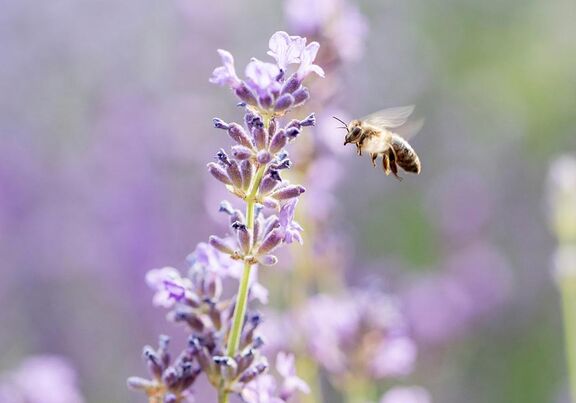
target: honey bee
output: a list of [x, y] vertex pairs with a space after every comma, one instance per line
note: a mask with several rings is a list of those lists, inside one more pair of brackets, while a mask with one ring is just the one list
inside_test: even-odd
[[399, 165], [404, 171], [419, 174], [421, 170], [421, 163], [418, 156], [407, 140], [397, 133], [390, 130], [404, 125], [414, 109], [414, 105], [381, 110], [362, 119], [354, 119], [347, 124], [339, 118], [333, 117], [343, 124], [342, 128], [347, 130], [344, 145], [355, 144], [357, 148], [357, 154], [362, 156], [362, 151], [370, 155], [372, 164], [375, 168], [377, 157], [382, 156], [382, 168], [388, 176], [391, 172], [399, 180], [403, 179], [397, 174]]

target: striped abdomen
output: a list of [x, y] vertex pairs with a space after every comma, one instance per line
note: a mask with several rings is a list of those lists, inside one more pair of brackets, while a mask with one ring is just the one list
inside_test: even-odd
[[419, 174], [421, 170], [421, 164], [418, 156], [408, 142], [399, 136], [393, 133], [392, 142], [392, 146], [394, 150], [395, 154], [396, 163], [402, 168], [406, 171], [414, 173]]

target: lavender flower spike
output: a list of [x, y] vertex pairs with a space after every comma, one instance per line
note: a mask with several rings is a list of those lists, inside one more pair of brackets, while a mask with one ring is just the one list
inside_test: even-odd
[[[303, 121], [294, 120], [286, 126], [277, 119], [308, 99], [310, 93], [297, 79], [299, 74], [293, 71], [291, 85], [286, 85], [285, 71], [290, 65], [299, 63], [302, 77], [312, 71], [321, 72], [320, 68], [312, 64], [318, 45], [314, 42], [306, 47], [306, 38], [289, 35], [282, 31], [273, 35], [270, 41], [270, 54], [277, 63], [269, 63], [253, 58], [246, 68], [246, 80], [237, 77], [232, 55], [228, 51], [218, 50], [223, 64], [214, 70], [209, 82], [230, 87], [243, 102], [246, 112], [242, 124], [213, 118], [214, 126], [227, 132], [234, 141], [231, 151], [220, 149], [216, 155], [216, 161], [207, 164], [208, 172], [245, 205], [245, 213], [227, 202], [221, 203], [219, 210], [225, 213], [230, 226], [226, 237], [211, 235], [207, 244], [201, 242], [187, 259], [190, 265], [188, 276], [181, 276], [176, 268], [168, 267], [150, 271], [145, 279], [155, 291], [154, 304], [170, 309], [167, 318], [185, 326], [189, 333], [189, 342], [173, 362], [167, 352], [167, 343], [161, 340], [159, 348], [145, 347], [145, 359], [151, 379], [130, 377], [129, 385], [146, 393], [150, 401], [169, 403], [186, 403], [192, 398], [192, 386], [199, 373], [204, 372], [207, 380], [218, 392], [218, 403], [230, 403], [229, 394], [241, 395], [247, 403], [283, 403], [298, 391], [307, 392], [309, 388], [295, 374], [293, 357], [284, 354], [278, 357], [277, 371], [285, 380], [277, 384], [272, 375], [265, 373], [268, 367], [267, 361], [260, 351], [263, 341], [258, 328], [261, 316], [249, 305], [256, 300], [266, 304], [269, 292], [257, 281], [257, 266], [273, 266], [279, 259], [270, 253], [285, 244], [302, 240], [300, 233], [302, 229], [293, 219], [297, 199], [305, 190], [303, 186], [283, 181], [278, 171], [293, 167], [284, 146], [296, 140], [304, 126], [311, 126], [316, 122], [312, 114]], [[226, 280], [238, 281], [237, 293], [233, 295], [224, 292]], [[282, 90], [292, 91], [282, 94]]]

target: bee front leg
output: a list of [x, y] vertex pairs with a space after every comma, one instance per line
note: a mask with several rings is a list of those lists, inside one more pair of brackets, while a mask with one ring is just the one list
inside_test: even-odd
[[362, 149], [361, 145], [357, 143], [356, 146], [357, 144], [357, 155], [361, 156], [362, 154]]
[[378, 156], [376, 153], [372, 153], [370, 154], [371, 160], [373, 167], [376, 167], [376, 162], [375, 162]]

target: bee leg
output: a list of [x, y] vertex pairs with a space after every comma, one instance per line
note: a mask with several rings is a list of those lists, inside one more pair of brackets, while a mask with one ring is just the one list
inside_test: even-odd
[[398, 170], [396, 162], [396, 156], [395, 152], [391, 147], [389, 150], [389, 159], [390, 159], [389, 163], [391, 171], [396, 178], [401, 182], [403, 178], [398, 175]]
[[371, 153], [370, 156], [371, 156], [371, 160], [373, 167], [376, 167], [376, 162], [375, 162], [378, 156], [376, 153]]
[[387, 153], [384, 153], [382, 156], [382, 166], [384, 171], [388, 176], [390, 173], [390, 162], [389, 157]]
[[360, 157], [362, 154], [362, 145], [358, 143], [357, 144], [357, 153]]

